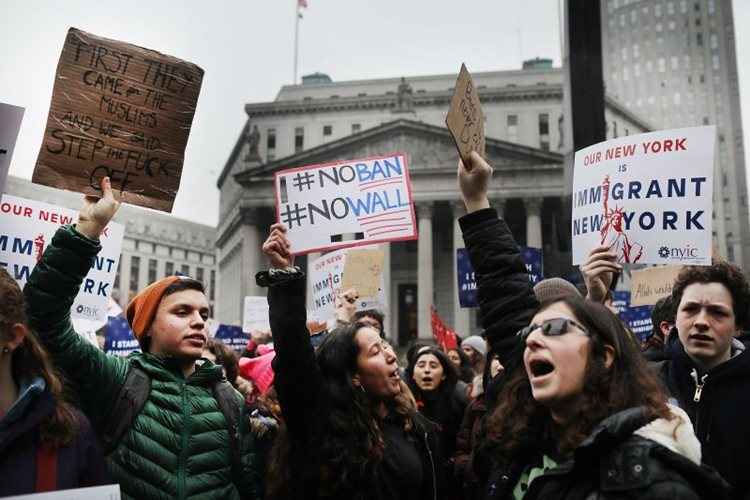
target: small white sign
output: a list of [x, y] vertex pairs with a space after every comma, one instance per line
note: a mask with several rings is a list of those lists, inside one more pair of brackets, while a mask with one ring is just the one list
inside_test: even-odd
[[4, 192], [5, 184], [16, 141], [18, 136], [25, 109], [21, 107], [7, 104], [0, 102], [0, 195]]
[[600, 143], [576, 152], [575, 158], [572, 205], [572, 231], [573, 265], [585, 263], [591, 248], [605, 244], [618, 253], [618, 262], [645, 264], [686, 264], [709, 265], [711, 257], [713, 179], [716, 126], [706, 126], [663, 131], [623, 137]]
[[276, 172], [275, 179], [277, 221], [286, 225], [293, 254], [300, 254], [391, 241], [413, 240], [417, 238], [417, 230], [411, 193], [411, 186], [405, 153], [396, 153], [392, 155], [295, 168]]
[[120, 486], [117, 484], [103, 486], [71, 489], [58, 491], [5, 497], [4, 500], [121, 500]]
[[[76, 223], [78, 215], [77, 211], [37, 201], [25, 199], [9, 195], [3, 195], [0, 201], [0, 264], [23, 288], [30, 275], [58, 228], [62, 225]], [[102, 249], [95, 259], [93, 266], [85, 278], [71, 308], [71, 316], [95, 321], [103, 325], [107, 320], [108, 302], [117, 271], [125, 228], [120, 224], [111, 222], [105, 229], [100, 239]]]
[[[344, 273], [347, 255], [348, 251], [357, 251], [353, 249], [341, 249], [326, 254], [313, 261], [309, 268], [310, 281], [311, 307], [308, 315], [315, 320], [326, 321], [335, 317], [335, 301], [337, 294], [346, 291], [343, 287], [344, 281]], [[387, 313], [388, 305], [383, 273], [379, 277], [380, 284], [375, 294], [368, 296], [360, 296], [356, 305], [357, 310], [378, 309]], [[378, 249], [375, 245], [372, 249]]]
[[268, 301], [266, 296], [247, 296], [244, 298], [243, 319], [243, 332], [248, 333], [255, 331], [270, 331], [269, 308]]

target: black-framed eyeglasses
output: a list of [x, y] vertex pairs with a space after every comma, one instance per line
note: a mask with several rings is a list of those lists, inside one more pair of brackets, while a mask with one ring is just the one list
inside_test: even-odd
[[570, 325], [574, 326], [582, 331], [586, 336], [590, 336], [590, 333], [580, 324], [572, 319], [564, 318], [554, 318], [542, 322], [541, 324], [532, 324], [520, 330], [516, 335], [519, 336], [525, 341], [530, 334], [537, 329], [541, 329], [542, 334], [546, 336], [559, 336], [570, 332]]

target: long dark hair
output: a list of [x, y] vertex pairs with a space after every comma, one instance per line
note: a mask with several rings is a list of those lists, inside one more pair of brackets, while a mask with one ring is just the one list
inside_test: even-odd
[[[512, 374], [502, 390], [496, 408], [489, 418], [487, 426], [489, 437], [501, 458], [508, 462], [518, 455], [523, 446], [538, 440], [539, 435], [551, 437], [555, 442], [559, 453], [565, 454], [575, 449], [601, 420], [617, 412], [634, 407], [644, 407], [648, 418], [672, 418], [666, 403], [667, 398], [660, 384], [617, 317], [601, 304], [570, 297], [542, 304], [539, 312], [556, 303], [563, 303], [569, 307], [577, 320], [590, 332], [589, 351], [580, 401], [576, 404], [576, 413], [563, 428], [556, 428], [547, 409], [533, 398], [528, 375], [522, 366]], [[608, 369], [605, 364], [606, 345], [614, 348], [614, 360]]]
[[[48, 354], [34, 332], [27, 331], [25, 338], [13, 352], [11, 358], [13, 379], [17, 385], [20, 381], [40, 377], [45, 381], [46, 390], [50, 392], [56, 402], [54, 411], [40, 423], [40, 436], [42, 443], [55, 447], [67, 445], [73, 440], [79, 429], [79, 423], [71, 407], [64, 399], [61, 377], [53, 365]], [[0, 268], [0, 336], [6, 339], [10, 337], [9, 330], [16, 324], [24, 325], [28, 331], [24, 295], [16, 282], [4, 269]]]
[[434, 347], [429, 346], [420, 348], [410, 360], [406, 370], [406, 376], [407, 382], [414, 395], [417, 400], [422, 400], [424, 397], [423, 391], [418, 387], [414, 379], [414, 368], [421, 357], [428, 354], [434, 355], [441, 364], [445, 378], [438, 387], [436, 392], [441, 396], [448, 396], [452, 397], [458, 380], [458, 373], [455, 367], [445, 353]]
[[[376, 466], [382, 461], [385, 446], [381, 426], [381, 419], [376, 412], [377, 407], [363, 389], [353, 386], [352, 379], [357, 372], [357, 358], [360, 350], [355, 338], [360, 329], [370, 327], [361, 323], [355, 323], [337, 329], [328, 334], [316, 351], [316, 358], [323, 380], [322, 392], [328, 400], [330, 412], [325, 418], [320, 433], [311, 445], [315, 450], [322, 468], [318, 472], [321, 491], [353, 497], [364, 491], [372, 491]], [[269, 498], [279, 499], [288, 498], [289, 483], [298, 471], [289, 471], [289, 437], [283, 425], [272, 454], [268, 477]], [[402, 382], [400, 394], [386, 403], [392, 413], [400, 419], [406, 431], [412, 430], [412, 418], [416, 412], [416, 405], [408, 386]]]

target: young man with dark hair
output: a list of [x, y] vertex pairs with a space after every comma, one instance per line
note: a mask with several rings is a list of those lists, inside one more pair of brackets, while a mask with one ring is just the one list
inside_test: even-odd
[[750, 354], [737, 338], [747, 320], [750, 303], [750, 288], [740, 269], [726, 262], [719, 262], [709, 266], [688, 266], [681, 271], [674, 284], [671, 298], [676, 308], [675, 325], [669, 334], [665, 359], [655, 365], [664, 384], [673, 398], [689, 415], [702, 446], [703, 462], [714, 467], [733, 487], [732, 497], [740, 500], [750, 496], [750, 427], [747, 423], [746, 409], [750, 407]]
[[120, 485], [124, 499], [226, 499], [255, 498], [258, 477], [251, 437], [245, 426], [243, 398], [223, 378], [221, 368], [206, 360], [199, 361], [208, 338], [206, 323], [210, 307], [201, 283], [188, 277], [170, 276], [151, 284], [136, 295], [127, 307], [127, 319], [143, 350], [126, 358], [106, 355], [77, 334], [70, 321], [69, 312], [74, 298], [101, 248], [98, 240], [119, 206], [113, 195], [109, 178], [103, 178], [101, 199], [86, 197], [76, 225], [60, 227], [25, 286], [29, 322], [50, 352], [55, 362], [75, 384], [84, 410], [109, 451], [108, 463], [112, 476]]
[[351, 321], [356, 323], [357, 322], [363, 323], [375, 329], [379, 332], [381, 338], [386, 338], [386, 335], [384, 327], [385, 323], [385, 317], [383, 313], [376, 309], [368, 309], [355, 312]]

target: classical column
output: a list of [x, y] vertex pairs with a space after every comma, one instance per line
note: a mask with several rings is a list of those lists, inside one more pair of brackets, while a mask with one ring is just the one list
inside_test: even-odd
[[384, 290], [386, 301], [383, 312], [386, 316], [384, 328], [388, 339], [395, 344], [399, 340], [396, 338], [397, 326], [394, 320], [395, 316], [393, 312], [393, 304], [391, 290], [391, 243], [384, 243], [379, 246], [384, 251], [383, 270], [383, 278]]
[[504, 219], [505, 214], [505, 210], [507, 198], [495, 198], [491, 200], [491, 204], [497, 211], [499, 217]]
[[263, 240], [258, 227], [259, 219], [259, 208], [243, 208], [241, 211], [242, 223], [240, 227], [240, 232], [242, 239], [242, 269], [243, 275], [241, 281], [243, 284], [241, 292], [242, 296], [240, 302], [244, 304], [244, 296], [264, 295], [255, 282], [255, 274], [265, 266], [261, 248]]
[[430, 308], [433, 304], [434, 296], [433, 289], [434, 285], [433, 274], [433, 246], [432, 223], [433, 208], [432, 203], [418, 203], [417, 207], [419, 236], [418, 243], [418, 327], [418, 339], [432, 339]]
[[120, 282], [119, 280], [120, 299], [119, 303], [122, 308], [126, 309], [129, 302], [130, 269], [131, 264], [130, 259], [131, 255], [130, 251], [122, 251], [120, 259]]
[[526, 247], [542, 248], [542, 231], [541, 218], [542, 198], [535, 197], [531, 198], [525, 198], [524, 201], [526, 212]]
[[464, 242], [458, 219], [466, 213], [463, 202], [455, 202], [452, 204], [453, 224], [453, 284], [454, 292], [453, 296], [454, 304], [454, 328], [457, 333], [464, 338], [469, 335], [469, 327], [470, 323], [469, 316], [469, 308], [461, 308], [459, 297], [458, 275], [456, 254], [458, 249], [464, 248]]

